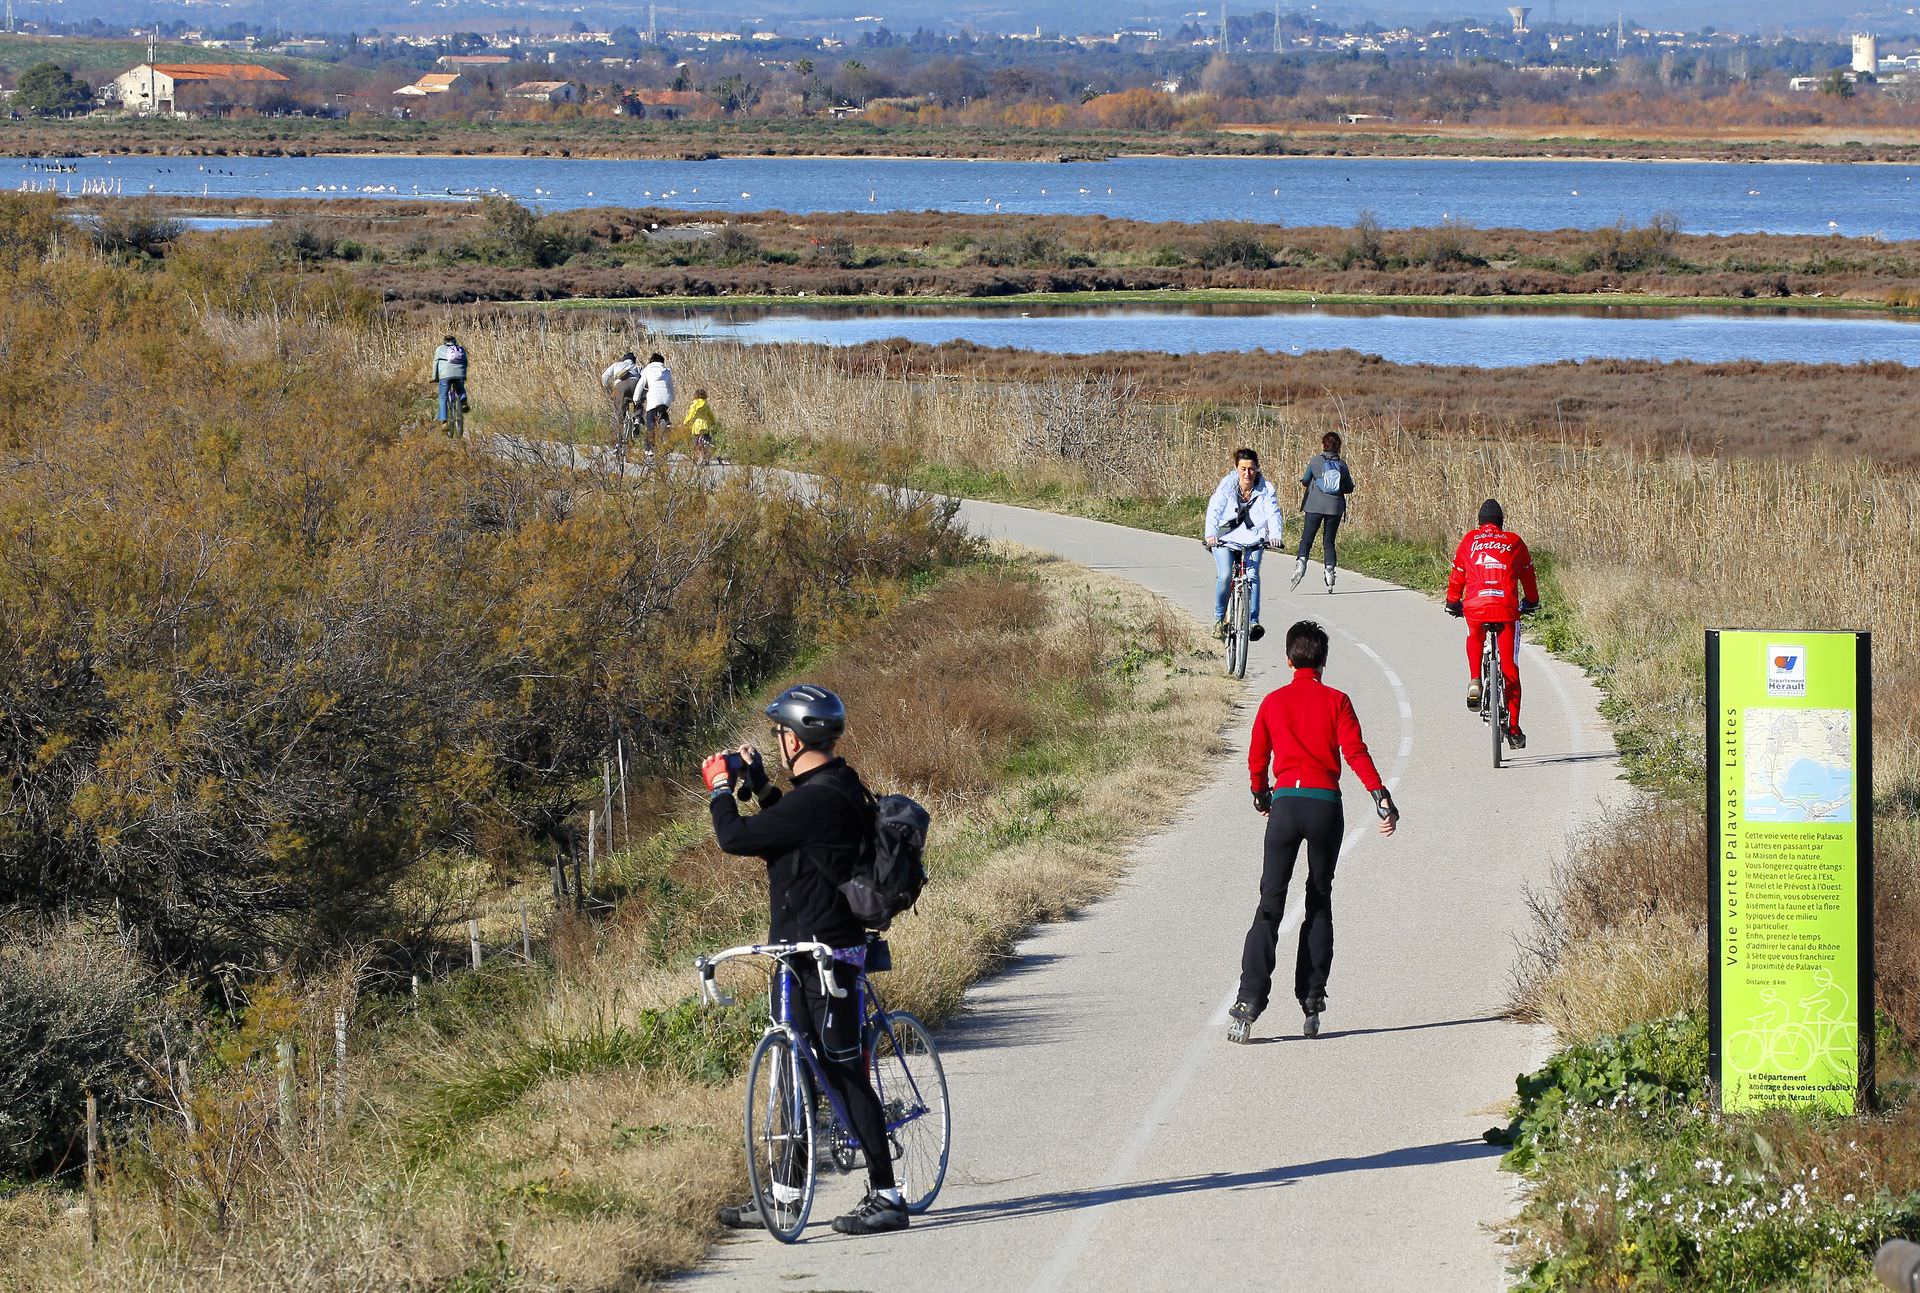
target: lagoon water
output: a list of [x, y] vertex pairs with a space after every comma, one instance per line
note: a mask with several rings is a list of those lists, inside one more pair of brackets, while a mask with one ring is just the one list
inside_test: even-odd
[[[794, 212], [936, 210], [955, 212], [1096, 214], [1152, 221], [1244, 220], [1295, 226], [1350, 225], [1364, 208], [1389, 227], [1429, 226], [1452, 218], [1480, 227], [1591, 228], [1675, 211], [1685, 231], [1722, 234], [1745, 232], [1920, 238], [1920, 166], [1797, 163], [1747, 164], [1432, 159], [1131, 157], [1087, 163], [845, 158], [735, 158], [701, 162], [462, 157], [341, 156], [296, 158], [79, 158], [75, 174], [52, 177], [77, 195], [86, 181], [116, 181], [119, 193], [211, 196], [446, 198], [498, 192], [548, 208], [656, 206], [723, 213], [776, 209]], [[0, 186], [49, 181], [22, 159], [0, 158]]]
[[1883, 316], [1727, 312], [1585, 311], [1273, 307], [1119, 307], [1047, 311], [1006, 306], [925, 311], [855, 309], [664, 311], [633, 310], [631, 315], [666, 337], [726, 338], [748, 343], [803, 342], [845, 345], [896, 338], [935, 344], [950, 341], [1067, 354], [1131, 350], [1180, 353], [1267, 350], [1285, 354], [1351, 349], [1395, 362], [1500, 367], [1607, 358], [1713, 362], [1746, 360], [1839, 363], [1889, 361], [1920, 368], [1920, 322]]

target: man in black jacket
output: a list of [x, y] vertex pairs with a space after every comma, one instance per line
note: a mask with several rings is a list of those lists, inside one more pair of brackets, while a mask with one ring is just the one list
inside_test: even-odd
[[[769, 782], [760, 753], [750, 745], [710, 756], [702, 766], [717, 842], [728, 854], [761, 857], [768, 863], [771, 942], [820, 941], [835, 949], [835, 960], [851, 967], [840, 979], [847, 984], [865, 960], [866, 930], [839, 892], [875, 829], [874, 799], [852, 767], [833, 753], [847, 721], [843, 703], [830, 691], [803, 683], [784, 692], [766, 709], [782, 761], [792, 773], [793, 789], [783, 793]], [[883, 1111], [868, 1075], [861, 1044], [862, 1004], [856, 991], [836, 999], [823, 991], [816, 974], [792, 973], [791, 991], [803, 1007], [793, 1024], [813, 1037], [828, 1084], [846, 1110], [868, 1161], [869, 1191], [858, 1207], [832, 1224], [837, 1232], [859, 1235], [904, 1229], [909, 1217], [896, 1182]], [[721, 1209], [721, 1223], [738, 1229], [763, 1224], [754, 1201]], [[736, 778], [759, 800], [760, 812], [741, 817], [733, 795]], [[791, 1187], [774, 1184], [776, 1200]]]

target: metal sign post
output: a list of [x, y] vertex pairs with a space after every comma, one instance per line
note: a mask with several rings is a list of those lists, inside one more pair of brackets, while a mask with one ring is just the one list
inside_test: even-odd
[[1874, 1016], [1870, 636], [1865, 632], [1710, 630], [1706, 633], [1710, 887], [1710, 1071], [1727, 1112], [1787, 1107], [1851, 1114], [1874, 1100]]

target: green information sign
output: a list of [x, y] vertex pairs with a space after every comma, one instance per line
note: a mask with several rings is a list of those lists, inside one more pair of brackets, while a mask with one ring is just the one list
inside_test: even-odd
[[1798, 1106], [1851, 1114], [1873, 1091], [1870, 639], [1867, 633], [1709, 630], [1706, 635], [1709, 829], [1712, 862], [1710, 999], [1712, 1066], [1727, 1111]]

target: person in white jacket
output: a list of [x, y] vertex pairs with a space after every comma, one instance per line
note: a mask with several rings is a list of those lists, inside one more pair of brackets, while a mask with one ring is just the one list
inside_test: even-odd
[[1216, 568], [1216, 633], [1224, 636], [1226, 610], [1232, 574], [1231, 553], [1226, 544], [1246, 549], [1246, 562], [1252, 578], [1249, 640], [1259, 640], [1265, 633], [1259, 622], [1260, 606], [1259, 564], [1265, 548], [1279, 549], [1282, 541], [1282, 517], [1275, 488], [1260, 471], [1258, 454], [1250, 448], [1239, 448], [1234, 455], [1234, 469], [1223, 478], [1211, 497], [1205, 516], [1204, 542], [1213, 552]]
[[634, 403], [642, 409], [646, 457], [653, 458], [656, 446], [656, 429], [671, 428], [670, 408], [674, 395], [672, 375], [663, 356], [657, 352], [649, 355], [649, 360], [640, 373], [640, 389], [635, 393]]

